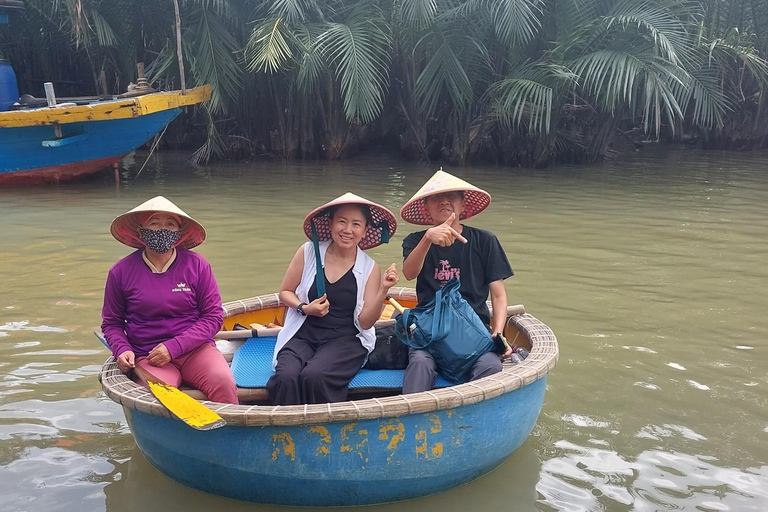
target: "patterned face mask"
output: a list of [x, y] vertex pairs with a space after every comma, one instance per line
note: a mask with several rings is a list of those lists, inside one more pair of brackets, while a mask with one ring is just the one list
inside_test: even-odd
[[144, 228], [140, 228], [139, 232], [141, 240], [145, 243], [146, 247], [155, 252], [160, 253], [165, 253], [171, 250], [180, 241], [180, 232], [166, 229], [154, 230]]

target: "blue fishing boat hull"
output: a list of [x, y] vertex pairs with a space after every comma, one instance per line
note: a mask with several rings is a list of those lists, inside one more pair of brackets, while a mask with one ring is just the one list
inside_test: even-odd
[[139, 448], [152, 465], [176, 481], [200, 490], [236, 499], [268, 504], [308, 506], [353, 506], [406, 500], [440, 492], [475, 479], [497, 467], [524, 443], [535, 425], [543, 403], [547, 378], [543, 377], [514, 391], [469, 405], [426, 413], [358, 421], [292, 426], [229, 426], [209, 431], [194, 430], [177, 420], [146, 413], [125, 406], [125, 413]]
[[30, 126], [0, 129], [0, 185], [27, 184], [64, 181], [97, 171], [119, 161], [127, 154], [146, 143], [182, 112], [180, 107], [131, 118], [79, 122], [60, 125], [61, 137], [55, 137], [53, 126]]

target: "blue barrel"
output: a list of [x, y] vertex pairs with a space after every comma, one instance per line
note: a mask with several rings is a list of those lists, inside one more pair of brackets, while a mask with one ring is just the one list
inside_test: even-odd
[[10, 110], [10, 106], [19, 99], [19, 93], [15, 74], [9, 62], [0, 59], [0, 112]]

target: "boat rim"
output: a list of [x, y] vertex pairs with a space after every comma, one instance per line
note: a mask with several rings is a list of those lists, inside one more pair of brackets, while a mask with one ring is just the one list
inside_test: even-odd
[[[236, 405], [203, 400], [204, 404], [217, 413], [231, 426], [308, 426], [338, 422], [348, 422], [434, 412], [473, 404], [498, 397], [529, 385], [546, 376], [556, 365], [559, 355], [557, 339], [550, 328], [532, 315], [525, 313], [507, 317], [507, 324], [528, 338], [532, 346], [529, 356], [519, 364], [504, 363], [501, 372], [467, 383], [412, 394], [363, 399], [334, 403], [283, 406], [261, 405]], [[102, 389], [109, 398], [124, 407], [161, 417], [174, 417], [147, 389], [137, 384], [119, 369], [111, 355], [102, 366], [98, 376]], [[225, 318], [253, 311], [284, 306], [276, 293], [223, 303]], [[390, 290], [390, 295], [399, 300], [415, 300], [415, 289], [397, 287]]]

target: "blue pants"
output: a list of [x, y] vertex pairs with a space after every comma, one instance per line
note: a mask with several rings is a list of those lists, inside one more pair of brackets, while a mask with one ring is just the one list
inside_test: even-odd
[[[409, 353], [409, 362], [404, 375], [403, 394], [416, 393], [432, 389], [437, 378], [437, 365], [432, 356], [425, 350], [410, 348]], [[495, 352], [488, 352], [480, 357], [472, 367], [469, 380], [471, 381], [497, 373], [501, 371], [502, 365], [500, 357]]]

